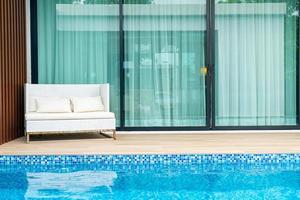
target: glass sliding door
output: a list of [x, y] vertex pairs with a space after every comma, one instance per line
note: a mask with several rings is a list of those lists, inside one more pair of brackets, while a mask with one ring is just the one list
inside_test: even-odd
[[72, 84], [101, 83], [110, 83], [111, 105], [111, 110], [116, 113], [119, 122], [119, 104], [120, 95], [119, 86], [119, 7], [118, 2], [114, 1], [100, 0], [37, 0], [38, 56], [38, 82], [43, 84], [66, 83]]
[[143, 127], [184, 126], [206, 126], [206, 120], [205, 65], [205, 42], [206, 20], [206, 0], [125, 0], [123, 8], [124, 16], [124, 26], [125, 60], [124, 64], [125, 72], [125, 127]]
[[297, 108], [296, 104], [297, 96], [297, 59], [299, 59], [297, 55], [298, 49], [297, 43], [298, 33], [297, 29], [298, 23], [298, 1], [292, 0], [254, 0], [249, 1], [231, 0], [216, 0], [216, 11], [215, 22], [216, 34], [215, 38], [216, 50], [216, 71], [215, 78], [216, 82], [215, 93], [215, 102], [216, 110], [215, 117], [217, 126], [253, 126], [296, 125], [297, 121]]
[[[37, 56], [38, 77], [33, 78], [42, 84], [93, 84], [110, 83], [111, 111], [117, 115], [117, 126], [128, 129], [137, 127], [164, 127], [209, 128], [273, 126], [287, 126], [298, 125], [298, 106], [299, 94], [298, 90], [299, 56], [299, 1], [291, 0], [125, 0], [31, 0], [37, 19], [37, 41], [32, 40], [33, 52], [37, 51], [37, 55], [32, 55], [35, 65]], [[206, 66], [212, 67], [209, 71]], [[207, 75], [208, 71], [213, 73]]]

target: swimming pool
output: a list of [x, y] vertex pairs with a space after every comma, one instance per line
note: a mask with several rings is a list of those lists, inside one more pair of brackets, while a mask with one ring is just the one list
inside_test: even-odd
[[0, 199], [115, 199], [159, 199], [192, 199], [201, 199], [205, 200], [216, 199], [229, 200], [266, 199], [300, 199], [300, 154], [215, 154], [213, 155], [89, 155], [67, 156], [0, 156]]

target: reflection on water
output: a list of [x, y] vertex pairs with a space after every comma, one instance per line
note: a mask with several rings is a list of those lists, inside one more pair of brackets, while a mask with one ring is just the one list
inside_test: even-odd
[[136, 165], [132, 164], [124, 165], [89, 164], [85, 165], [53, 165], [45, 166], [41, 165], [15, 166], [0, 166], [0, 200], [47, 199], [67, 199], [124, 200], [132, 199], [145, 200], [153, 199], [158, 200], [178, 199], [187, 200], [251, 200], [275, 200], [291, 200], [300, 199], [300, 165], [296, 164], [270, 164], [250, 163], [238, 164], [216, 164], [206, 163], [191, 164], [183, 163], [178, 165], [168, 164], [158, 164]]
[[40, 173], [27, 173], [28, 184], [28, 188], [25, 196], [27, 199], [38, 198], [81, 198], [87, 194], [91, 196], [97, 193], [104, 192], [111, 192], [114, 180], [117, 178], [117, 173], [112, 171], [77, 171], [79, 172], [63, 173], [48, 173], [44, 172]]

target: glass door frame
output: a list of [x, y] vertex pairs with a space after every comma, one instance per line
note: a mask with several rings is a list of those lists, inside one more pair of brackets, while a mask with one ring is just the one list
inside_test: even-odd
[[211, 74], [210, 64], [209, 60], [211, 59], [211, 48], [209, 40], [212, 40], [210, 32], [211, 27], [210, 21], [212, 21], [212, 18], [210, 10], [212, 5], [212, 0], [206, 0], [206, 20], [205, 43], [205, 65], [208, 69], [208, 73], [206, 75], [205, 82], [206, 114], [206, 126], [162, 126], [140, 127], [136, 127], [132, 126], [128, 127], [125, 124], [125, 89], [126, 91], [125, 84], [125, 70], [124, 66], [125, 56], [125, 49], [124, 51], [125, 46], [124, 17], [123, 10], [124, 0], [119, 0], [119, 9], [120, 9], [119, 13], [120, 17], [119, 16], [120, 21], [119, 22], [120, 28], [119, 33], [120, 31], [120, 94], [120, 111], [121, 109], [120, 117], [121, 115], [120, 123], [120, 127], [116, 128], [119, 130], [130, 131], [162, 131], [167, 130], [171, 131], [180, 130], [211, 130], [212, 114], [212, 110], [210, 103], [212, 99], [211, 90], [212, 86], [211, 85], [212, 81], [211, 80]]
[[[171, 127], [125, 127], [125, 86], [124, 82], [125, 72], [123, 65], [124, 57], [125, 59], [124, 50], [124, 38], [123, 25], [124, 21], [123, 10], [123, 4], [124, 0], [119, 0], [120, 16], [120, 42], [123, 44], [120, 44], [120, 55], [122, 55], [120, 61], [120, 73], [121, 81], [120, 80], [121, 97], [120, 105], [121, 111], [121, 126], [117, 129], [122, 130], [129, 131], [142, 130], [140, 131], [178, 130], [223, 130], [277, 130], [300, 129], [300, 108], [299, 104], [300, 99], [299, 97], [300, 93], [299, 64], [300, 55], [299, 49], [300, 33], [299, 29], [300, 23], [300, 18], [298, 15], [297, 38], [297, 56], [296, 79], [296, 119], [297, 125], [278, 125], [270, 126], [272, 125], [262, 126], [216, 126], [216, 113], [215, 106], [216, 108], [215, 95], [216, 88], [215, 85], [215, 37], [216, 33], [215, 24], [215, 9], [216, 5], [214, 0], [206, 0], [206, 27], [205, 50], [205, 61], [208, 72], [205, 79], [206, 89], [205, 96], [206, 94], [206, 126], [180, 127], [173, 126]], [[298, 4], [298, 10], [300, 13], [300, 1]]]
[[[299, 49], [300, 33], [299, 29], [300, 23], [300, 18], [298, 15], [297, 38], [297, 49], [296, 72], [296, 119], [297, 125], [265, 126], [216, 126], [215, 95], [215, 37], [216, 33], [215, 26], [215, 0], [206, 0], [206, 27], [205, 50], [205, 61], [208, 72], [205, 79], [206, 87], [206, 126], [194, 126], [190, 127], [186, 126], [182, 127], [171, 126], [163, 127], [125, 127], [125, 75], [124, 62], [125, 58], [124, 45], [124, 19], [123, 10], [124, 0], [119, 0], [119, 30], [120, 46], [119, 50], [120, 58], [119, 62], [120, 72], [120, 127], [117, 127], [117, 130], [128, 131], [180, 131], [215, 130], [287, 130], [291, 129], [300, 130], [300, 90], [300, 80], [299, 76], [300, 71], [299, 66], [300, 53]], [[31, 57], [31, 82], [37, 84], [38, 82], [38, 47], [37, 40], [38, 42], [37, 23], [37, 0], [30, 0], [30, 49], [26, 48], [30, 51]], [[300, 0], [298, 0], [298, 12], [300, 12]]]

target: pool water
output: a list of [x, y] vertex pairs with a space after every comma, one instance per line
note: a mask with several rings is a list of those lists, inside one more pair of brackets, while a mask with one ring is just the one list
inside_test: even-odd
[[221, 163], [215, 162], [175, 162], [148, 162], [120, 164], [117, 161], [113, 163], [98, 162], [84, 163], [44, 164], [0, 163], [0, 199], [58, 199], [119, 199], [123, 200], [134, 199], [153, 199], [157, 200], [178, 199], [191, 200], [195, 199], [200, 200], [229, 200], [268, 199], [273, 200], [296, 199], [300, 199], [300, 164], [296, 163], [283, 162], [261, 163], [259, 161], [250, 163], [244, 162], [225, 162]]

